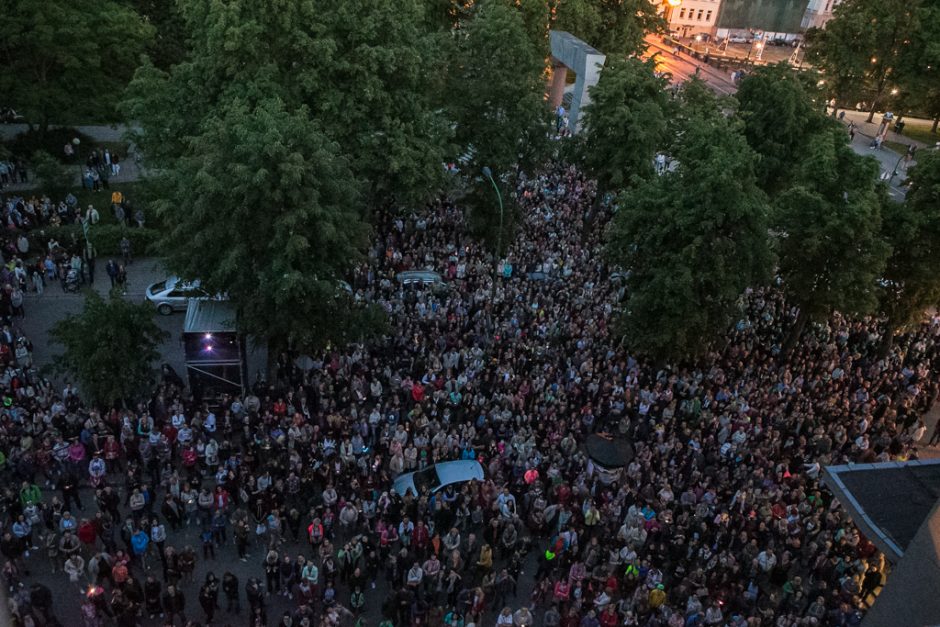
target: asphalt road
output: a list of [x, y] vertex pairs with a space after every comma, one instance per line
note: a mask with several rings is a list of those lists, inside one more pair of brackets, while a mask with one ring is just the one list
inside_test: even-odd
[[[24, 306], [26, 317], [17, 323], [33, 344], [34, 350], [33, 356], [35, 364], [40, 367], [51, 365], [54, 361], [54, 356], [61, 351], [61, 347], [50, 342], [48, 331], [57, 322], [72, 314], [81, 313], [84, 300], [84, 293], [65, 293], [58, 283], [48, 283], [42, 296], [32, 292], [26, 295]], [[146, 287], [152, 283], [166, 278], [166, 273], [158, 259], [146, 258], [134, 261], [127, 267], [128, 279], [127, 300], [143, 301]], [[181, 376], [185, 373], [183, 349], [180, 340], [184, 313], [167, 316], [155, 315], [154, 320], [168, 334], [159, 351]], [[104, 267], [108, 260], [103, 258], [97, 263], [95, 284], [90, 287], [103, 296], [109, 293], [110, 283]]]
[[724, 95], [732, 95], [737, 92], [737, 87], [731, 82], [730, 72], [722, 71], [696, 60], [685, 53], [674, 54], [672, 47], [663, 45], [657, 38], [647, 37], [646, 41], [649, 46], [644, 58], [656, 57], [657, 71], [670, 73], [674, 84], [682, 83], [696, 75], [717, 93]]
[[[673, 84], [680, 84], [696, 75], [718, 94], [725, 95], [734, 95], [738, 87], [731, 81], [730, 72], [724, 72], [682, 53], [676, 55], [671, 47], [663, 45], [658, 39], [651, 36], [645, 40], [649, 46], [644, 58], [656, 57], [657, 71], [667, 72], [671, 75]], [[902, 185], [906, 176], [906, 167], [899, 154], [888, 148], [870, 149], [871, 137], [864, 134], [864, 130], [860, 128], [851, 145], [857, 154], [874, 158], [878, 163], [882, 179], [888, 181], [889, 193], [894, 200], [902, 201], [907, 191]], [[895, 177], [890, 176], [896, 171]]]

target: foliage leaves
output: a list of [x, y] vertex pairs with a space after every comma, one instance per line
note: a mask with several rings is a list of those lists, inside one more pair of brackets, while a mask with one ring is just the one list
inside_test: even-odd
[[[621, 195], [610, 235], [609, 254], [614, 262], [629, 271], [623, 328], [629, 346], [662, 360], [692, 357], [702, 354], [728, 329], [736, 314], [736, 303], [744, 289], [766, 279], [769, 271], [766, 200], [756, 183], [753, 167], [754, 157], [743, 137], [740, 122], [721, 113], [713, 96], [693, 88], [682, 102], [682, 126], [671, 152], [679, 163], [674, 171], [639, 182], [635, 188]], [[700, 98], [712, 99], [704, 104]]]
[[764, 190], [771, 194], [779, 191], [788, 185], [811, 137], [819, 132], [825, 123], [821, 102], [816, 103], [803, 75], [798, 74], [784, 64], [758, 67], [742, 81], [736, 96], [740, 104], [738, 112], [744, 122], [744, 132], [749, 144], [760, 157], [756, 168], [759, 182]]
[[798, 305], [805, 320], [824, 320], [834, 309], [849, 314], [872, 313], [877, 303], [876, 281], [883, 271], [889, 248], [881, 239], [881, 209], [884, 191], [876, 181], [877, 165], [871, 158], [858, 156], [848, 144], [848, 139], [842, 128], [831, 128], [811, 138], [807, 155], [798, 168], [795, 185], [779, 196], [776, 202], [775, 225], [778, 232], [779, 271], [789, 298]]
[[598, 83], [590, 92], [591, 102], [585, 110], [582, 134], [584, 138], [583, 160], [589, 171], [597, 180], [601, 190], [616, 190], [626, 187], [632, 177], [646, 177], [652, 174], [653, 161], [656, 151], [665, 145], [667, 126], [667, 117], [671, 103], [665, 89], [668, 84], [665, 78], [654, 76], [655, 61], [644, 62], [634, 57], [625, 59], [611, 59], [604, 68]]
[[880, 307], [887, 320], [890, 333], [918, 321], [925, 310], [940, 303], [940, 197], [940, 153], [923, 151], [919, 156], [917, 164], [910, 172], [911, 185], [904, 203], [886, 203], [883, 210], [884, 216], [883, 233], [891, 248], [881, 284]]
[[51, 121], [69, 123], [92, 116], [111, 117], [116, 101], [137, 64], [138, 57], [153, 36], [153, 29], [142, 21], [133, 9], [116, 0], [1, 0], [0, 6], [0, 55], [4, 68], [0, 75], [0, 89], [6, 106], [12, 106], [30, 122], [45, 129]]
[[808, 57], [813, 65], [823, 71], [829, 93], [846, 106], [853, 106], [857, 100], [866, 100], [872, 110], [882, 101], [889, 82], [903, 65], [906, 47], [910, 45], [912, 33], [918, 31], [917, 8], [923, 0], [843, 0], [833, 11], [834, 16], [823, 29], [814, 29], [807, 33]]
[[497, 176], [508, 172], [517, 163], [535, 163], [543, 155], [548, 127], [548, 110], [542, 98], [544, 87], [542, 79], [543, 62], [531, 40], [526, 36], [524, 22], [519, 12], [500, 0], [486, 0], [475, 5], [471, 18], [458, 34], [452, 55], [446, 102], [450, 117], [455, 123], [455, 141], [462, 151], [472, 147], [471, 171], [478, 172], [482, 166], [489, 166]]
[[643, 39], [647, 32], [660, 32], [666, 27], [662, 17], [657, 14], [656, 5], [648, 0], [549, 0], [555, 20], [551, 28], [567, 31], [582, 39], [611, 58], [637, 53], [644, 47]]
[[70, 315], [55, 324], [49, 333], [54, 341], [64, 347], [64, 352], [55, 359], [58, 368], [78, 380], [80, 392], [94, 402], [110, 406], [150, 391], [153, 380], [153, 362], [159, 357], [158, 346], [166, 334], [153, 321], [153, 308], [147, 303], [133, 303], [115, 295], [106, 300], [92, 290], [85, 293], [84, 311], [77, 315]]
[[305, 108], [290, 112], [279, 98], [269, 97], [252, 106], [239, 99], [205, 119], [202, 134], [188, 139], [186, 154], [164, 175], [165, 196], [156, 206], [170, 230], [160, 247], [168, 253], [170, 268], [184, 277], [201, 279], [210, 291], [227, 292], [238, 308], [240, 329], [257, 336], [305, 348], [330, 339], [330, 319], [348, 306], [338, 284], [366, 241], [367, 230], [359, 215], [360, 195], [346, 160], [340, 156], [339, 149], [310, 118]]

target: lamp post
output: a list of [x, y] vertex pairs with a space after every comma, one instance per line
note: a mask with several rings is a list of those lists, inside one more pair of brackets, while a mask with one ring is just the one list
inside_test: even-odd
[[494, 267], [494, 279], [491, 293], [495, 294], [496, 281], [498, 277], [499, 259], [501, 255], [504, 212], [503, 202], [501, 197], [501, 193], [492, 175], [491, 169], [487, 166], [482, 166], [482, 174], [489, 180], [495, 190], [500, 211], [500, 218], [497, 242], [497, 261]]
[[669, 25], [672, 20], [672, 15], [676, 12], [676, 8], [682, 3], [682, 0], [665, 0], [663, 3], [664, 8], [663, 13], [663, 19], [666, 20], [666, 34], [671, 36], [672, 32]]
[[80, 178], [80, 182], [83, 189], [84, 187], [84, 181], [83, 176], [84, 172], [82, 162], [80, 155], [80, 147], [81, 141], [77, 136], [70, 141], [73, 147], [74, 153], [75, 158], [79, 168]]

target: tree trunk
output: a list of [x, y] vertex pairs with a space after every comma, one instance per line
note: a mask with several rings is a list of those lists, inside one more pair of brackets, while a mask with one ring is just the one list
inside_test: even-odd
[[872, 123], [876, 111], [877, 103], [877, 96], [876, 98], [872, 104], [867, 120], [868, 123]]
[[784, 358], [788, 356], [798, 341], [809, 319], [808, 311], [805, 307], [801, 307], [797, 318], [793, 325], [789, 331], [781, 349], [781, 354]]
[[600, 183], [598, 184], [595, 198], [588, 213], [584, 218], [584, 225], [582, 231], [582, 241], [586, 241], [592, 225], [596, 216], [600, 214], [601, 209], [604, 196], [606, 195], [606, 191]]
[[896, 334], [896, 331], [892, 322], [889, 319], [886, 323], [886, 327], [879, 343], [877, 354], [880, 360], [887, 357], [893, 347]]
[[889, 354], [894, 345], [895, 338], [899, 330], [898, 316], [889, 313], [886, 318], [884, 326], [885, 329], [878, 346], [877, 356], [881, 359], [886, 358]]
[[940, 125], [940, 116], [934, 118], [931, 130], [932, 133], [937, 133], [938, 131], [938, 125]]

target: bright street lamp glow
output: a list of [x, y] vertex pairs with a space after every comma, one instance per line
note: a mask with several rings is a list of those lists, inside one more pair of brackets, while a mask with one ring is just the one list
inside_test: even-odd
[[667, 3], [672, 7], [677, 7], [681, 4], [682, 0], [667, 0]]

